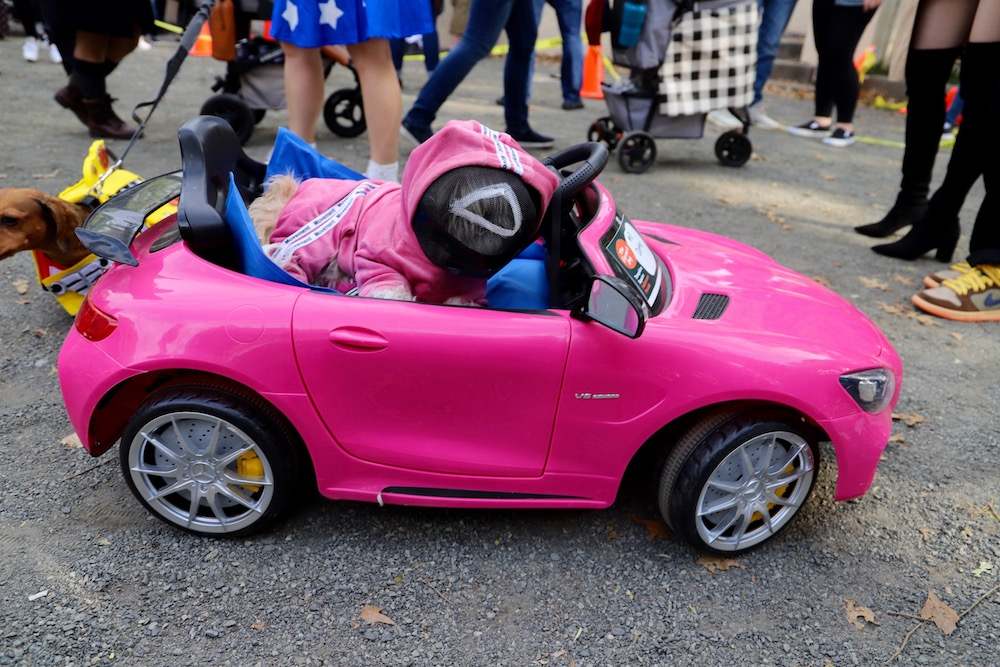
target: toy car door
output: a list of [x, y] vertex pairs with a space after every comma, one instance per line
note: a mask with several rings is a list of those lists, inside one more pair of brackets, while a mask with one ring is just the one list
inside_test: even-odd
[[304, 381], [314, 403], [334, 438], [348, 453], [365, 460], [393, 466], [456, 474], [523, 477], [541, 475], [546, 461], [569, 343], [569, 314], [550, 310], [530, 313], [444, 306], [310, 293], [299, 298], [293, 316], [295, 350]]

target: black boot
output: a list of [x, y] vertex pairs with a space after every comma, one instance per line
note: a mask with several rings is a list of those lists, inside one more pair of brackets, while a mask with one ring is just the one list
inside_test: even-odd
[[919, 258], [930, 251], [935, 250], [935, 260], [950, 264], [960, 236], [960, 225], [957, 217], [945, 222], [936, 219], [932, 216], [927, 216], [915, 223], [907, 234], [897, 241], [872, 247], [873, 251], [881, 255], [911, 261]]
[[902, 228], [914, 224], [925, 216], [927, 211], [927, 202], [926, 197], [907, 197], [904, 193], [900, 193], [895, 203], [890, 210], [880, 221], [854, 227], [856, 233], [875, 238], [885, 238]]

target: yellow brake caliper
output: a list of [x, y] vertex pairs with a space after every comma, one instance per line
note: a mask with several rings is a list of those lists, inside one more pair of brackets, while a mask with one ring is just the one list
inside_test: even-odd
[[[236, 466], [237, 474], [243, 478], [258, 478], [263, 479], [264, 475], [264, 470], [263, 463], [253, 450], [239, 456], [236, 460]], [[240, 487], [252, 494], [257, 492], [262, 488], [258, 485], [244, 484]]]
[[[780, 498], [784, 498], [790, 485], [784, 485], [777, 488], [774, 492], [775, 495]], [[755, 512], [751, 517], [750, 523], [759, 520], [763, 520], [763, 515], [759, 512]], [[795, 471], [794, 465], [790, 463], [782, 472], [786, 474], [790, 474]], [[774, 503], [768, 503], [767, 505], [769, 512], [775, 506]]]

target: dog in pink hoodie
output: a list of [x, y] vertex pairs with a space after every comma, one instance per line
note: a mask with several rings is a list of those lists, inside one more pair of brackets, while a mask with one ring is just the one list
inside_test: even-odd
[[262, 242], [272, 260], [301, 281], [346, 292], [356, 288], [359, 296], [449, 304], [484, 304], [486, 279], [537, 238], [544, 212], [559, 181], [555, 173], [525, 151], [507, 134], [496, 132], [474, 121], [452, 121], [411, 153], [401, 184], [369, 180], [310, 179], [300, 183], [288, 175], [270, 181], [266, 194], [251, 204], [250, 213]]

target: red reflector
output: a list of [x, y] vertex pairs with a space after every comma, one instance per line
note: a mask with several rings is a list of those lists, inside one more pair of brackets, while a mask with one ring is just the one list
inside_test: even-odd
[[90, 302], [89, 297], [84, 299], [75, 320], [75, 327], [82, 336], [92, 341], [99, 341], [109, 336], [117, 326], [117, 320], [97, 308]]

